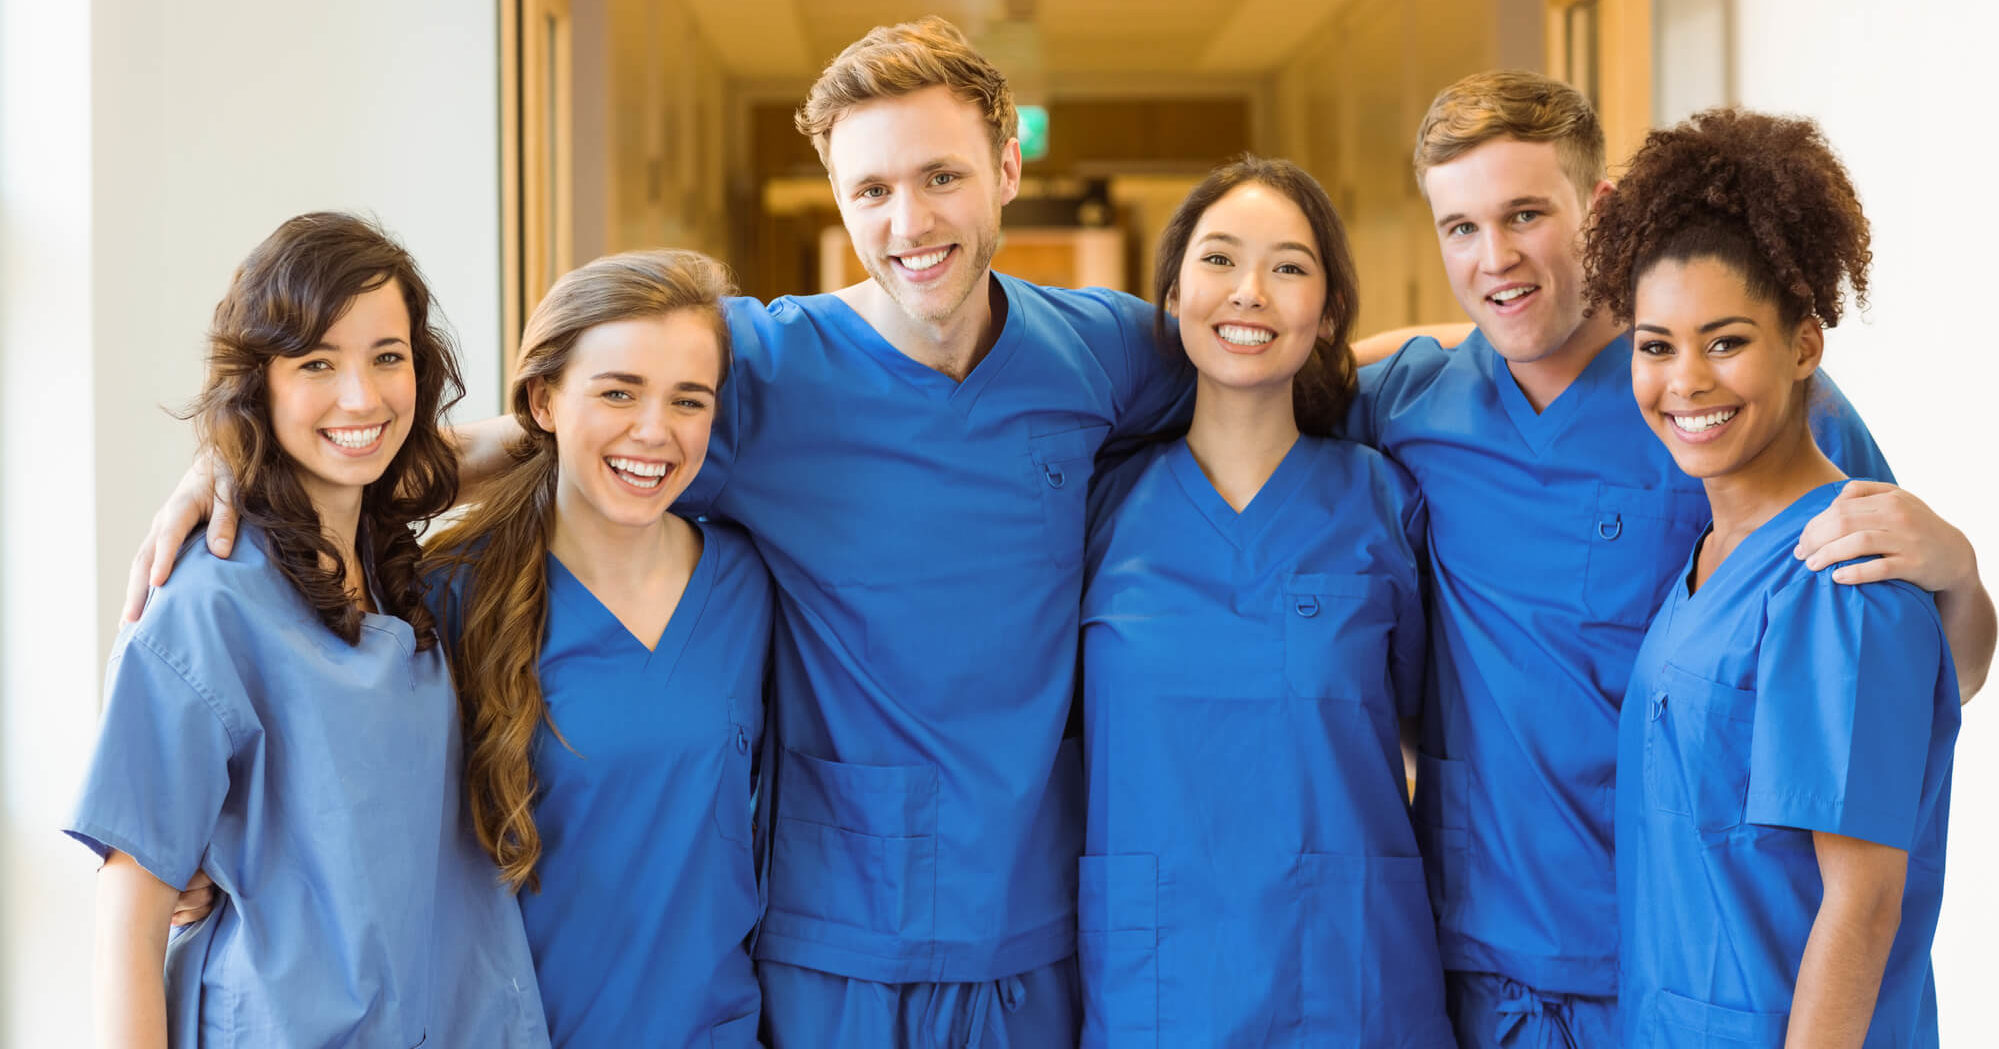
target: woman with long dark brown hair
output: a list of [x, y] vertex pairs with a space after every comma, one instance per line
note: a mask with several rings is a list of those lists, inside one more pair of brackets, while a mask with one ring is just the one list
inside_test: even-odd
[[1083, 614], [1083, 694], [1088, 806], [1079, 906], [1085, 1044], [1451, 1047], [1436, 938], [1407, 798], [1398, 727], [1419, 710], [1425, 635], [1416, 559], [1424, 538], [1422, 505], [1409, 478], [1375, 451], [1330, 436], [1354, 394], [1357, 373], [1349, 343], [1358, 286], [1343, 227], [1321, 186], [1288, 161], [1245, 157], [1217, 169], [1188, 195], [1161, 236], [1156, 281], [1160, 345], [1185, 354], [1198, 373], [1193, 423], [1184, 439], [1151, 447], [1109, 474], [1093, 490]]
[[761, 1000], [747, 945], [760, 913], [752, 845], [753, 768], [763, 731], [762, 681], [772, 626], [772, 584], [746, 535], [720, 523], [686, 520], [667, 511], [701, 468], [731, 355], [721, 300], [732, 291], [721, 264], [692, 252], [651, 251], [601, 258], [559, 279], [527, 322], [510, 404], [523, 432], [511, 448], [511, 466], [431, 549], [447, 640], [468, 720], [467, 780], [477, 833], [519, 895], [555, 1045], [755, 1046]]
[[[447, 335], [432, 323], [429, 291], [409, 254], [372, 224], [350, 215], [318, 212], [286, 221], [244, 261], [214, 316], [206, 383], [192, 411], [205, 449], [236, 478], [244, 528], [233, 560], [220, 560], [198, 543], [183, 547], [179, 569], [120, 638], [110, 661], [103, 728], [71, 833], [100, 855], [96, 1023], [100, 1044], [122, 1046], [545, 1045], [524, 936], [507, 890], [461, 821], [458, 722], [448, 669], [423, 595], [413, 526], [445, 510], [456, 496], [456, 466], [438, 422], [462, 389]], [[206, 921], [168, 937], [175, 896], [199, 871], [223, 894]]]

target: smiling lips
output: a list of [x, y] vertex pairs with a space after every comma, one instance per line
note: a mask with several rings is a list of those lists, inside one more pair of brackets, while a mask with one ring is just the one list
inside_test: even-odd
[[946, 245], [942, 247], [926, 250], [920, 253], [894, 254], [888, 255], [909, 278], [920, 281], [939, 273], [944, 262], [954, 254], [957, 245]]
[[1674, 431], [1684, 440], [1697, 443], [1715, 439], [1719, 436], [1719, 431], [1739, 413], [1739, 407], [1707, 410], [1700, 413], [1663, 413], [1670, 422]]
[[1527, 284], [1509, 284], [1486, 296], [1487, 300], [1502, 312], [1508, 312], [1520, 301], [1539, 289], [1537, 285]]
[[388, 426], [386, 422], [365, 426], [329, 428], [318, 429], [321, 436], [347, 454], [365, 454], [371, 452], [379, 443]]
[[670, 468], [664, 461], [644, 460], [613, 456], [604, 460], [618, 479], [631, 487], [644, 491], [657, 489]]

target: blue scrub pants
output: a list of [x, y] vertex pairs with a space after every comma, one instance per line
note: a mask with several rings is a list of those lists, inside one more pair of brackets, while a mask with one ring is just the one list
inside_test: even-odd
[[1075, 957], [992, 982], [880, 984], [772, 962], [759, 962], [766, 1041], [774, 1049], [845, 1049], [849, 1047], [912, 1049], [1058, 1049], [1077, 1046], [1080, 1029], [1080, 983]]
[[1446, 977], [1446, 1004], [1460, 1049], [1597, 1049], [1617, 1045], [1617, 999], [1540, 992], [1500, 975], [1485, 973], [1447, 972]]

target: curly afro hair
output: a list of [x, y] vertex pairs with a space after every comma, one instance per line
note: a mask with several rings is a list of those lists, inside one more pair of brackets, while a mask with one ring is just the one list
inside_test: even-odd
[[1720, 108], [1707, 110], [1674, 127], [1651, 132], [1621, 182], [1596, 210], [1584, 252], [1589, 299], [1621, 321], [1631, 321], [1637, 280], [1659, 262], [1712, 258], [1736, 269], [1754, 296], [1775, 303], [1786, 327], [1813, 317], [1829, 329], [1841, 318], [1844, 286], [1864, 309], [1871, 256], [1869, 226], [1847, 173], [1814, 121]]

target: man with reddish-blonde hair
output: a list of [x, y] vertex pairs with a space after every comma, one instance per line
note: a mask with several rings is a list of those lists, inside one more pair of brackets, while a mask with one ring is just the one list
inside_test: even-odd
[[[1587, 306], [1580, 247], [1592, 206], [1607, 193], [1603, 134], [1588, 102], [1570, 86], [1532, 72], [1494, 72], [1467, 77], [1441, 91], [1421, 123], [1413, 158], [1454, 294], [1477, 327], [1454, 349], [1422, 336], [1366, 369], [1347, 433], [1386, 452], [1414, 476], [1430, 509], [1430, 692], [1424, 709], [1415, 808], [1438, 916], [1449, 1009], [1461, 1047], [1589, 1047], [1618, 1045], [1617, 886], [1611, 851], [1618, 715], [1643, 634], [1709, 515], [1702, 486], [1684, 475], [1642, 418], [1631, 391], [1632, 335]], [[1816, 567], [1875, 553], [1883, 559], [1839, 569], [1838, 582], [1896, 576], [1938, 591], [1967, 690], [1976, 689], [1992, 650], [1991, 611], [1965, 538], [1897, 488], [1858, 483], [1804, 533], [1799, 550]], [[1829, 380], [1820, 375], [1811, 416], [1820, 447], [1852, 477], [1890, 477], [1867, 429]], [[1727, 1023], [1687, 999], [1683, 1022]]]

